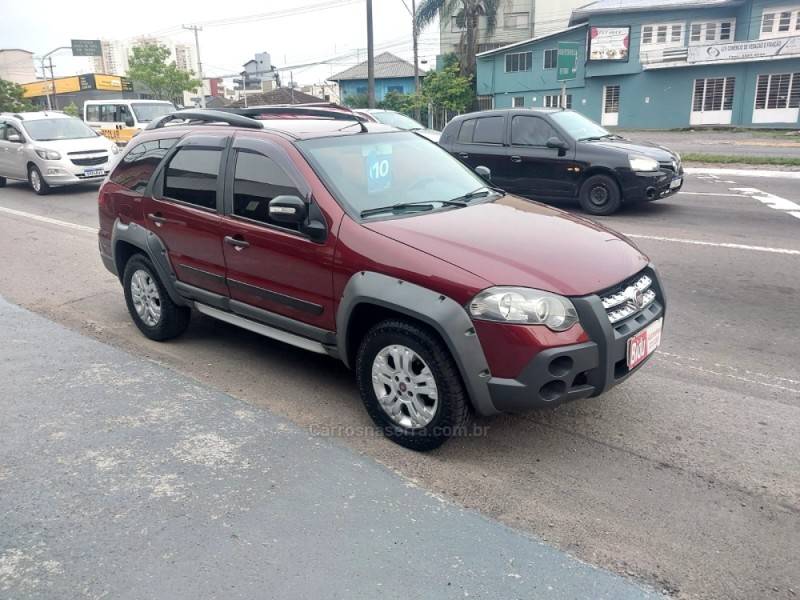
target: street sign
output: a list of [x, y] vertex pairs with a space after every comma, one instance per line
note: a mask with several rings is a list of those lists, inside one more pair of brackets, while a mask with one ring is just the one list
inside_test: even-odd
[[557, 80], [561, 82], [576, 79], [577, 75], [577, 59], [580, 45], [576, 42], [559, 42], [557, 56]]
[[83, 40], [73, 39], [71, 42], [73, 56], [102, 56], [102, 47], [101, 40]]

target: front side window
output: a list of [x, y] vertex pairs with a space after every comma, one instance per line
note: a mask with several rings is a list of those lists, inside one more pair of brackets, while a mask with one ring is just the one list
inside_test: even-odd
[[140, 143], [132, 148], [121, 159], [111, 175], [110, 180], [140, 194], [143, 194], [156, 168], [172, 146], [176, 143], [178, 138], [165, 138], [157, 140], [151, 140]]
[[314, 169], [341, 204], [357, 215], [366, 210], [412, 202], [431, 203], [427, 206], [408, 212], [394, 212], [390, 209], [370, 218], [383, 218], [450, 208], [440, 204], [485, 187], [485, 182], [445, 150], [411, 132], [389, 132], [376, 134], [308, 139], [296, 143]]
[[[303, 197], [289, 176], [275, 161], [266, 156], [252, 152], [240, 151], [236, 159], [233, 190], [233, 213], [238, 216], [265, 223], [272, 224], [269, 215], [269, 201], [278, 196], [287, 195]], [[286, 227], [285, 223], [279, 226]]]
[[221, 149], [200, 149], [187, 147], [180, 150], [175, 154], [166, 170], [164, 186], [164, 195], [168, 198], [206, 209], [216, 210], [216, 194], [221, 154]]
[[579, 113], [570, 111], [564, 111], [562, 112], [556, 112], [551, 114], [551, 119], [565, 131], [573, 139], [578, 140], [604, 137], [610, 135], [608, 131], [602, 127]]
[[537, 146], [541, 147], [546, 146], [547, 141], [553, 137], [557, 137], [556, 132], [547, 121], [539, 117], [517, 115], [512, 120], [512, 145], [519, 146]]
[[513, 53], [505, 55], [505, 72], [522, 72], [531, 70], [532, 60], [532, 52], [522, 52], [520, 53]]
[[800, 6], [788, 6], [780, 8], [766, 8], [762, 14], [761, 21], [761, 39], [768, 38], [781, 37], [800, 34]]
[[132, 103], [131, 106], [135, 115], [137, 120], [141, 123], [147, 123], [162, 116], [175, 112], [175, 106], [167, 101], [162, 103]]
[[100, 107], [96, 105], [90, 105], [86, 107], [86, 121], [96, 122], [100, 121]]

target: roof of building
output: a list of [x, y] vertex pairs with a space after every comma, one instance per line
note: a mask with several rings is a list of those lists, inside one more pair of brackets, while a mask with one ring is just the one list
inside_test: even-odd
[[24, 49], [16, 48], [0, 48], [0, 52], [21, 52], [29, 54], [35, 54], [32, 52]]
[[[303, 92], [299, 90], [281, 87], [267, 92], [247, 95], [247, 105], [252, 106], [259, 106], [289, 104], [303, 104], [324, 102], [323, 99]], [[230, 106], [235, 107], [244, 107], [245, 103], [244, 98], [231, 103]]]
[[610, 13], [642, 11], [658, 11], [693, 8], [707, 8], [742, 4], [744, 0], [671, 0], [667, 3], [663, 0], [596, 0], [572, 11], [570, 25], [585, 21], [592, 15]]
[[586, 26], [586, 23], [580, 23], [555, 32], [506, 45], [504, 46], [476, 54], [477, 57], [484, 57], [507, 52], [509, 50], [514, 48], [549, 39], [570, 31], [578, 29]]
[[[389, 52], [384, 52], [374, 57], [374, 75], [376, 79], [406, 78], [414, 76], [414, 66], [409, 62]], [[367, 79], [367, 62], [366, 61], [328, 78], [329, 81], [363, 80]], [[419, 75], [423, 76], [427, 73], [419, 68]]]

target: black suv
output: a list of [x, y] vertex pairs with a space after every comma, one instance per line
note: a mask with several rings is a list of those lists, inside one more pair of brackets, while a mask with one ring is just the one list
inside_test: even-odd
[[506, 109], [467, 114], [453, 119], [445, 128], [438, 143], [471, 168], [484, 166], [490, 169], [493, 183], [511, 193], [543, 201], [554, 201], [577, 198], [585, 211], [593, 215], [609, 215], [619, 210], [623, 203], [657, 200], [678, 192], [683, 185], [683, 171], [679, 155], [663, 147], [633, 142], [611, 133], [579, 113], [570, 110], [550, 109]]

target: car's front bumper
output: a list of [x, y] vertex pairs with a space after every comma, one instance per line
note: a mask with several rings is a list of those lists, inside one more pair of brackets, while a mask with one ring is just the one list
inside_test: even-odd
[[[57, 186], [72, 185], [87, 182], [101, 182], [108, 175], [113, 161], [113, 157], [103, 163], [95, 165], [82, 166], [73, 164], [69, 159], [63, 159], [55, 161], [39, 160], [35, 162], [47, 184], [51, 186]], [[97, 174], [90, 174], [96, 170]]]
[[653, 281], [652, 288], [657, 292], [656, 300], [639, 312], [612, 325], [604, 308], [599, 294], [571, 298], [579, 316], [581, 325], [588, 335], [589, 341], [546, 349], [537, 353], [515, 378], [491, 377], [488, 382], [491, 400], [497, 411], [515, 413], [599, 395], [624, 380], [640, 368], [644, 361], [632, 369], [627, 366], [627, 340], [664, 316], [666, 308], [664, 293], [655, 270], [650, 266], [646, 271]]
[[622, 178], [622, 187], [623, 201], [627, 203], [656, 200], [670, 196], [680, 191], [683, 186], [684, 180], [683, 169], [679, 167], [678, 170], [664, 168], [654, 172], [639, 172], [629, 171]]

